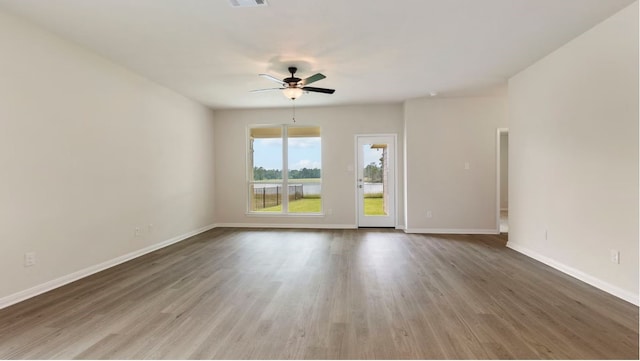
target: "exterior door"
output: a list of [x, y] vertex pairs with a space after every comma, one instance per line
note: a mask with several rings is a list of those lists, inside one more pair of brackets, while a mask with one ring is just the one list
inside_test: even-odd
[[366, 136], [357, 136], [357, 178], [356, 182], [357, 193], [358, 227], [396, 227], [395, 180], [395, 135], [368, 135]]

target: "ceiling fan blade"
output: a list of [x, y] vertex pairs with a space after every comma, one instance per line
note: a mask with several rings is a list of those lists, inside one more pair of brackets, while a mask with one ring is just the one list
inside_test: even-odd
[[286, 89], [284, 88], [267, 88], [265, 89], [261, 89], [251, 90], [248, 92], [263, 92], [268, 91], [279, 90]]
[[326, 78], [327, 77], [320, 73], [317, 73], [300, 81], [299, 85], [307, 85], [312, 83]]
[[303, 87], [302, 90], [306, 91], [324, 93], [329, 94], [333, 94], [335, 91], [335, 89], [320, 88], [314, 87]]
[[279, 83], [277, 84], [285, 85], [285, 84], [282, 79], [278, 79], [270, 75], [266, 74], [259, 74], [259, 76], [263, 77], [270, 80]]

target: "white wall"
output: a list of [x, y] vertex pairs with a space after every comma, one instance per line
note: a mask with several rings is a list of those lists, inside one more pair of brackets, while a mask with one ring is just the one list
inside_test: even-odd
[[[119, 257], [207, 226], [214, 222], [214, 193], [213, 114], [207, 108], [142, 78], [92, 53], [10, 16], [0, 14], [0, 307], [16, 300], [15, 295], [29, 296], [28, 290]], [[23, 267], [24, 252], [36, 252], [37, 264], [31, 267]], [[141, 237], [134, 237], [134, 227], [141, 227]]]
[[[507, 126], [507, 105], [506, 96], [488, 97], [444, 98], [421, 98], [405, 102], [405, 146], [407, 190], [406, 199], [406, 229], [410, 232], [441, 233], [497, 233], [496, 223], [496, 129]], [[427, 211], [431, 211], [433, 217], [427, 218]], [[469, 169], [465, 170], [465, 163], [469, 163]]]
[[[533, 256], [588, 282], [636, 303], [638, 297], [638, 10], [636, 2], [512, 78], [509, 82], [510, 122], [510, 235], [509, 246]], [[610, 249], [621, 251], [620, 265], [610, 262]]]
[[[399, 178], [396, 182], [398, 188], [398, 196], [402, 194], [402, 107], [399, 103], [390, 105], [377, 105], [311, 108], [298, 107], [296, 111], [297, 125], [317, 125], [321, 127], [322, 136], [323, 190], [323, 204], [325, 212], [331, 208], [332, 213], [321, 216], [300, 216], [292, 217], [257, 215], [247, 215], [247, 189], [246, 168], [247, 126], [254, 124], [291, 124], [292, 109], [225, 110], [215, 111], [216, 195], [216, 222], [222, 225], [277, 225], [331, 227], [356, 227], [355, 147], [354, 143], [356, 134], [393, 133], [398, 135], [398, 170]], [[399, 196], [398, 201], [399, 205], [398, 224], [403, 224], [402, 201]]]
[[509, 140], [508, 133], [503, 133], [505, 134], [501, 134], [500, 149], [500, 163], [501, 161], [500, 170], [500, 209], [508, 209], [508, 169], [508, 154]]

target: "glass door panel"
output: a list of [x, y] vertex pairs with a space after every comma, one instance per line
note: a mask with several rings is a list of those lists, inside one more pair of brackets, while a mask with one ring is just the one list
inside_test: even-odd
[[358, 226], [363, 227], [395, 227], [395, 186], [394, 177], [395, 173], [394, 164], [395, 136], [358, 136], [358, 176], [357, 180], [358, 194]]

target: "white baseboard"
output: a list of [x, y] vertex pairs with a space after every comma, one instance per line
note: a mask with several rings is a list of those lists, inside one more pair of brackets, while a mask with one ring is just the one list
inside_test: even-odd
[[405, 226], [403, 225], [396, 225], [395, 229], [398, 230], [403, 230], [403, 231], [405, 230]]
[[0, 298], [0, 310], [14, 304], [36, 296], [62, 286], [104, 270], [136, 258], [154, 251], [168, 246], [209, 230], [215, 228], [215, 225], [209, 225], [187, 233], [155, 244], [107, 261], [72, 273], [16, 293], [11, 295]]
[[638, 295], [620, 288], [590, 275], [572, 267], [566, 265], [527, 248], [511, 242], [507, 242], [507, 247], [536, 260], [577, 279], [624, 300], [638, 306], [639, 304], [639, 297]]
[[491, 235], [499, 234], [499, 230], [493, 229], [449, 229], [427, 228], [409, 228], [404, 230], [405, 233], [433, 234], [493, 234]]
[[219, 223], [214, 226], [217, 228], [284, 228], [307, 229], [354, 229], [358, 227], [354, 224], [287, 224], [265, 223]]

